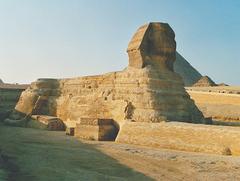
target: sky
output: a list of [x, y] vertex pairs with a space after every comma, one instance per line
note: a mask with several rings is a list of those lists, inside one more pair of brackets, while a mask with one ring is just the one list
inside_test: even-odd
[[219, 83], [223, 82], [233, 85], [240, 85], [240, 0], [204, 0], [40, 0], [0, 0], [0, 77], [3, 81], [11, 83], [29, 83], [34, 81], [38, 78], [64, 78], [88, 75], [101, 74], [106, 72], [122, 70], [128, 65], [128, 57], [126, 51], [128, 43], [138, 27], [149, 22], [166, 22], [172, 27], [176, 35], [177, 47], [177, 51], [191, 63], [201, 74], [210, 76], [215, 82]]

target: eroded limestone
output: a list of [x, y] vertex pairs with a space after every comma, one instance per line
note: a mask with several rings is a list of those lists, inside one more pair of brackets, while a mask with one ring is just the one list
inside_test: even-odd
[[51, 79], [40, 79], [32, 84], [22, 95], [16, 107], [16, 112], [11, 116], [21, 118], [23, 114], [28, 115], [39, 114], [55, 116], [66, 122], [75, 122], [75, 126], [79, 123], [81, 118], [85, 118], [112, 119], [121, 127], [125, 120], [137, 122], [146, 122], [177, 121], [201, 123], [203, 118], [202, 114], [197, 108], [184, 89], [182, 80], [179, 75], [173, 72], [173, 64], [175, 60], [176, 50], [175, 34], [168, 24], [164, 23], [150, 23], [141, 27], [135, 34], [130, 42], [127, 50], [129, 57], [129, 65], [125, 70], [97, 76], [90, 76], [71, 79], [63, 79], [59, 80]]

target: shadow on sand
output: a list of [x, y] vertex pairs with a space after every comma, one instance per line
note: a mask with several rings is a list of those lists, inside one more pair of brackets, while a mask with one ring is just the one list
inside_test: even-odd
[[4, 170], [8, 172], [6, 180], [11, 181], [67, 181], [90, 180], [92, 181], [97, 180], [154, 180], [134, 170], [120, 163], [116, 160], [96, 149], [94, 145], [90, 145], [83, 143], [72, 137], [65, 136], [64, 132], [54, 132], [32, 129], [9, 127], [0, 125], [0, 143], [1, 155], [5, 160], [1, 162]]

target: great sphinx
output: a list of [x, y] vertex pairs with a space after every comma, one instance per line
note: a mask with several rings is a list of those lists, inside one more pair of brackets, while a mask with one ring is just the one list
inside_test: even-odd
[[129, 58], [129, 66], [122, 71], [104, 74], [97, 76], [90, 76], [66, 79], [40, 79], [32, 83], [28, 89], [22, 93], [21, 97], [11, 117], [15, 119], [21, 119], [24, 117], [34, 115], [44, 115], [55, 116], [61, 119], [68, 126], [70, 123], [73, 127], [78, 123], [80, 123], [82, 118], [112, 119], [120, 128], [126, 121], [135, 122], [143, 122], [156, 123], [164, 121], [175, 121], [197, 123], [203, 123], [203, 115], [197, 108], [185, 90], [183, 82], [180, 76], [173, 71], [173, 64], [175, 60], [176, 52], [175, 33], [167, 23], [149, 23], [139, 28], [129, 43], [127, 51]]

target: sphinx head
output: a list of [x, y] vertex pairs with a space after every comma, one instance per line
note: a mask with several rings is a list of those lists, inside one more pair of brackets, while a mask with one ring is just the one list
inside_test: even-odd
[[148, 65], [152, 65], [154, 67], [159, 68], [163, 70], [168, 70], [173, 71], [173, 64], [175, 60], [176, 48], [175, 36], [174, 32], [168, 24], [164, 23], [150, 23], [141, 27], [140, 27], [133, 37], [129, 44], [127, 52], [129, 56], [129, 66], [137, 68], [142, 68]]

